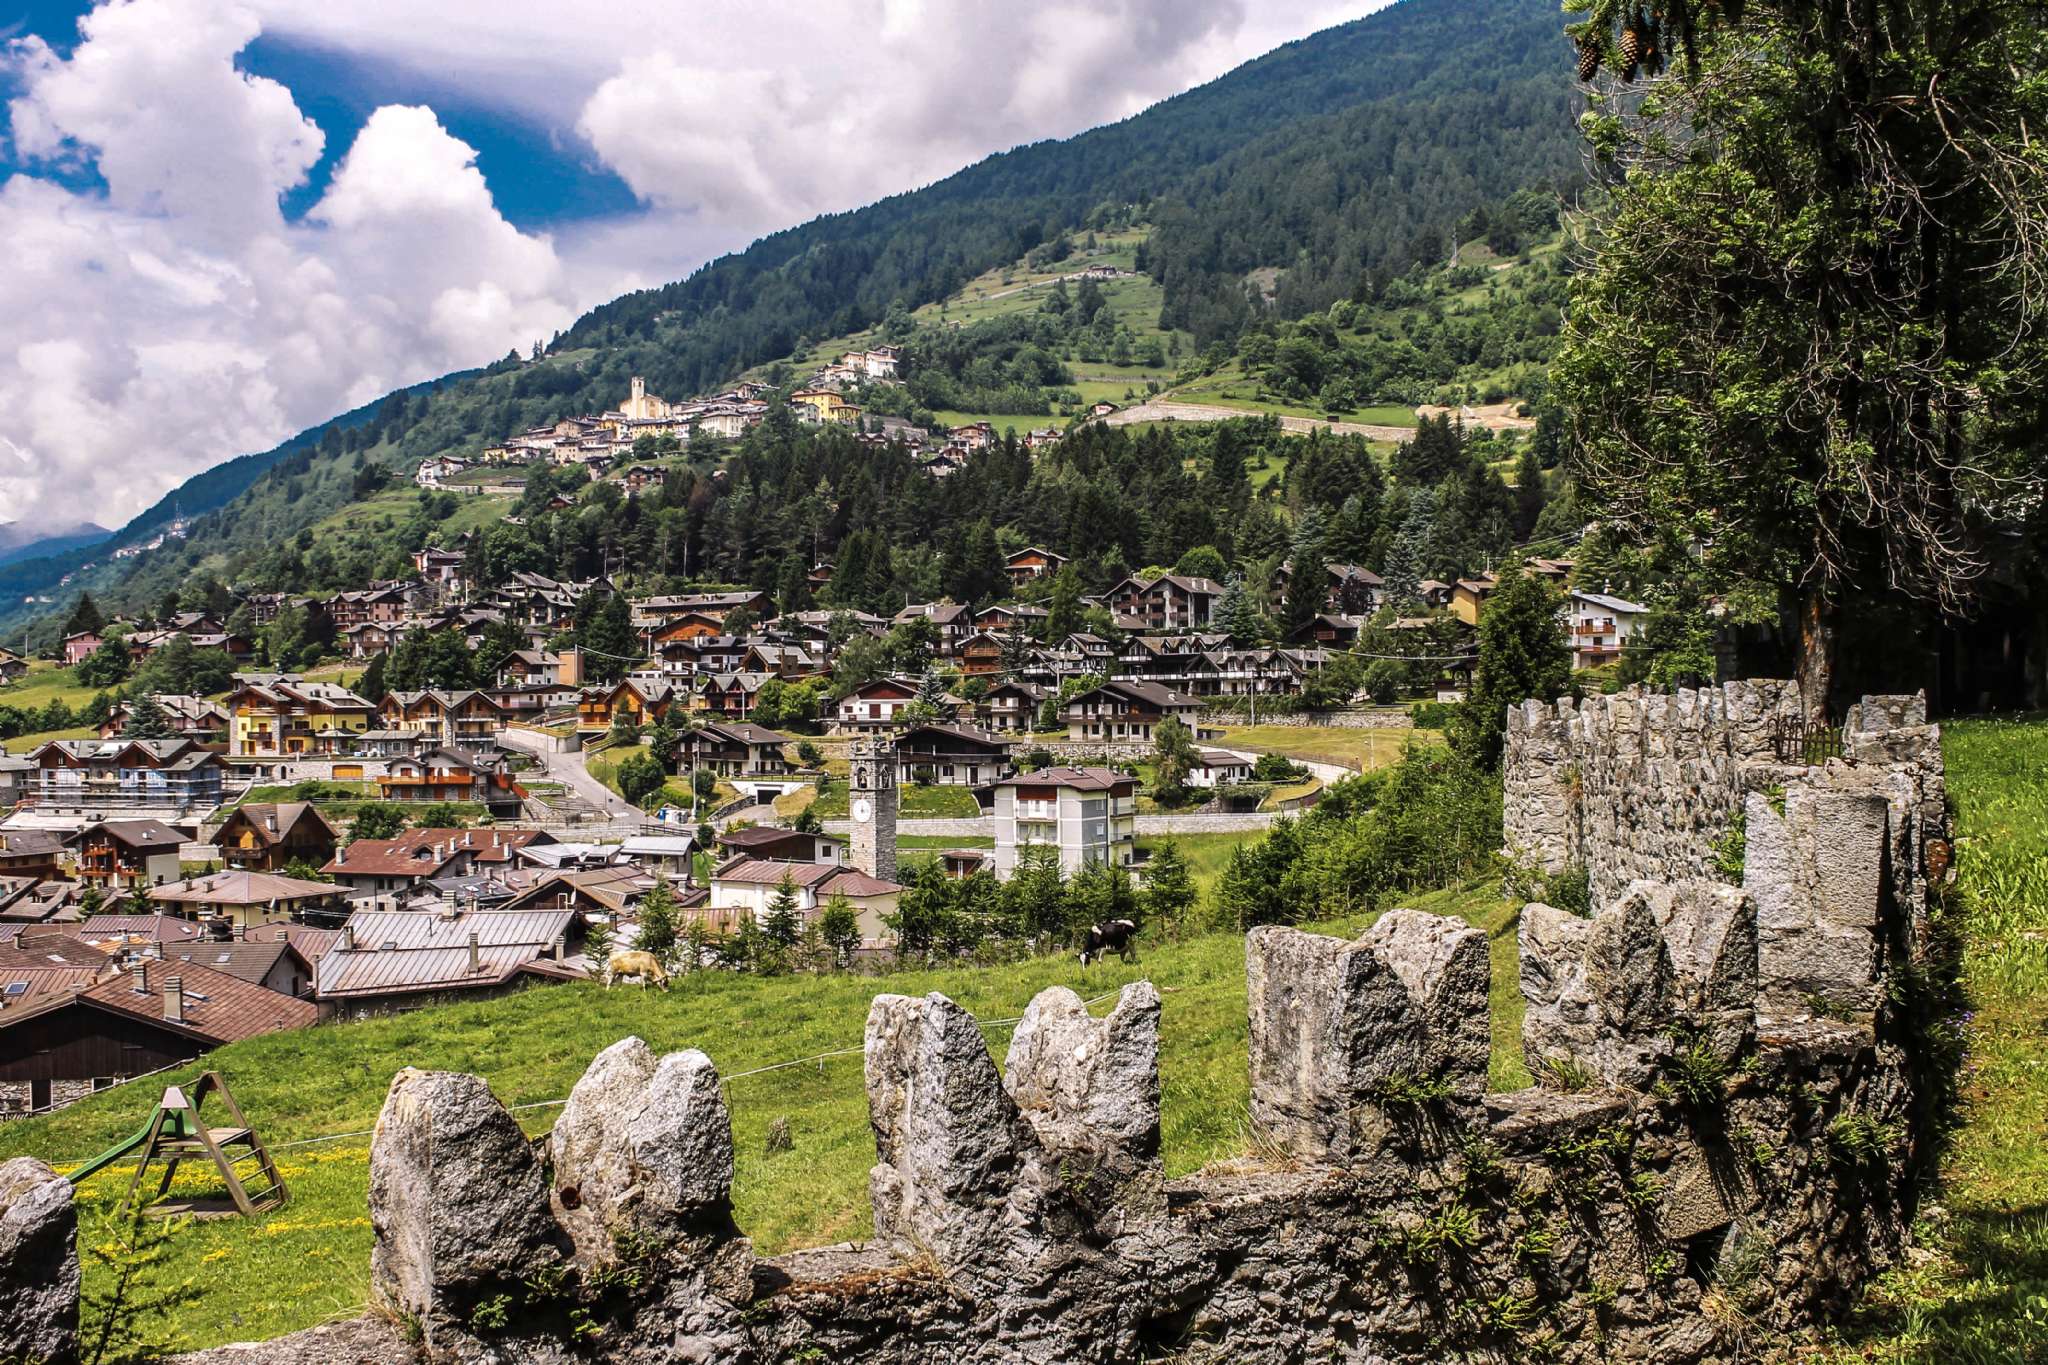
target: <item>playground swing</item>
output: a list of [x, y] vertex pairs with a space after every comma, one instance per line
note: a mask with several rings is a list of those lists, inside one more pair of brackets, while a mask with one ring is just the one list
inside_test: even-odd
[[[181, 1086], [167, 1086], [150, 1119], [135, 1134], [71, 1172], [68, 1179], [75, 1185], [140, 1148], [142, 1154], [121, 1205], [132, 1207], [153, 1162], [161, 1162], [162, 1170], [146, 1212], [157, 1217], [186, 1216], [201, 1218], [254, 1215], [282, 1206], [288, 1197], [284, 1182], [268, 1152], [242, 1114], [222, 1076], [208, 1070], [193, 1084], [189, 1098]], [[228, 1196], [164, 1201], [179, 1164], [188, 1160], [210, 1160], [226, 1187]], [[232, 1127], [209, 1127], [200, 1113], [205, 1098], [216, 1091], [232, 1122]], [[255, 1161], [246, 1184], [236, 1167]]]

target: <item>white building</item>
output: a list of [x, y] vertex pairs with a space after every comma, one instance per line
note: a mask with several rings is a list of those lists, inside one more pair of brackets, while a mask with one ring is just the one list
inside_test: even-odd
[[1128, 867], [1135, 859], [1134, 831], [1136, 779], [1104, 768], [1052, 767], [1006, 779], [996, 785], [993, 815], [996, 830], [995, 873], [1003, 881], [1014, 875], [1022, 850], [1037, 844], [1057, 847], [1062, 871], [1071, 876], [1093, 861]]
[[725, 860], [711, 874], [708, 898], [701, 906], [685, 906], [685, 913], [703, 918], [715, 933], [732, 933], [743, 919], [762, 925], [783, 882], [788, 880], [805, 924], [816, 921], [835, 895], [844, 896], [858, 917], [863, 948], [883, 947], [894, 939], [885, 918], [895, 913], [902, 886], [841, 864], [794, 862], [764, 859], [741, 854]]
[[1611, 595], [1574, 591], [1570, 594], [1565, 614], [1567, 638], [1575, 669], [1593, 668], [1617, 660], [1644, 626], [1649, 608]]

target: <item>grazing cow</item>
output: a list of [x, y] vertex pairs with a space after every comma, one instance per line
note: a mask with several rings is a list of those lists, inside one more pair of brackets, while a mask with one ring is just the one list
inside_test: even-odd
[[1138, 928], [1136, 923], [1126, 918], [1096, 923], [1087, 932], [1080, 955], [1080, 962], [1084, 970], [1093, 961], [1099, 961], [1111, 951], [1118, 953], [1125, 962], [1136, 962], [1134, 941]]
[[624, 976], [637, 977], [644, 988], [650, 982], [666, 990], [669, 984], [669, 975], [651, 952], [633, 950], [612, 951], [607, 961], [603, 975], [605, 986], [610, 989], [617, 978]]

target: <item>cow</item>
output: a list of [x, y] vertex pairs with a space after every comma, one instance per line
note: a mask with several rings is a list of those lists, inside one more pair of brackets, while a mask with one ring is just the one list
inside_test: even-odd
[[629, 976], [638, 978], [643, 988], [651, 982], [666, 991], [669, 987], [669, 976], [653, 953], [642, 951], [618, 950], [611, 953], [604, 968], [603, 977], [606, 987], [610, 988], [618, 977]]
[[1084, 970], [1092, 961], [1099, 961], [1111, 951], [1116, 951], [1126, 963], [1137, 961], [1134, 942], [1139, 925], [1127, 918], [1096, 923], [1088, 930], [1080, 954], [1080, 963]]

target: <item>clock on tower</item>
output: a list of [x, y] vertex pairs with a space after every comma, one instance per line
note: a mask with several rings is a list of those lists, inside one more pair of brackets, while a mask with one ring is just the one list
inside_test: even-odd
[[853, 866], [872, 876], [889, 881], [895, 881], [898, 800], [897, 781], [897, 757], [893, 743], [879, 739], [855, 744], [850, 759], [850, 859]]

